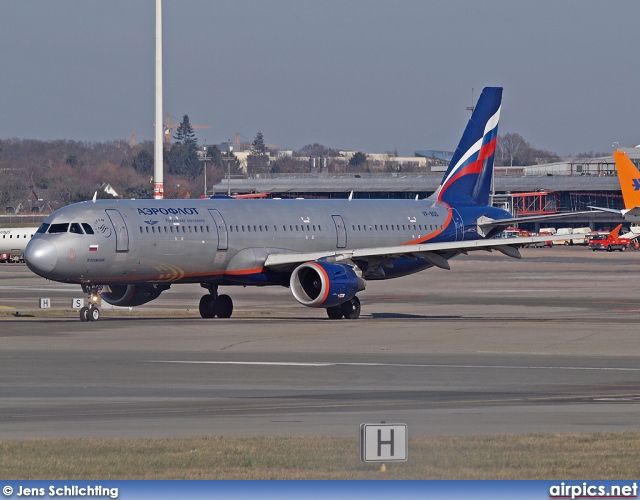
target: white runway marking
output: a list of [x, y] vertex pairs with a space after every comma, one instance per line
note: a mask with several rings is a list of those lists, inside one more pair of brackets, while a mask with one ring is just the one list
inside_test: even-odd
[[258, 366], [276, 366], [309, 367], [349, 366], [358, 367], [388, 367], [411, 368], [442, 368], [465, 369], [502, 369], [525, 370], [557, 370], [610, 371], [633, 372], [640, 372], [640, 368], [608, 367], [582, 367], [560, 366], [520, 366], [498, 365], [459, 365], [437, 364], [411, 364], [389, 363], [367, 363], [345, 362], [285, 362], [219, 361], [159, 360], [158, 360], [148, 362], [153, 363], [184, 364], [223, 365]]

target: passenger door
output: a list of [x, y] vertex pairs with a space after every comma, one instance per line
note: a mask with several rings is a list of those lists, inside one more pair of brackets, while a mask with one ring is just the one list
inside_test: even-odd
[[116, 252], [129, 252], [129, 240], [128, 231], [123, 217], [117, 209], [105, 209], [106, 213], [114, 228], [116, 237]]
[[227, 228], [226, 223], [220, 213], [217, 209], [208, 209], [209, 212], [214, 221], [217, 230], [218, 238], [218, 243], [217, 250], [228, 250], [228, 241]]
[[336, 244], [337, 248], [346, 248], [347, 240], [346, 228], [343, 220], [340, 215], [333, 215], [332, 217], [336, 228], [336, 232], [337, 236]]

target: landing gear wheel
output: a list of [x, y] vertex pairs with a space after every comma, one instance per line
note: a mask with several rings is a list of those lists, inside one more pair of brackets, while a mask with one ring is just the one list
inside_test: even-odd
[[221, 294], [223, 295], [219, 295], [215, 303], [215, 307], [216, 315], [220, 318], [230, 318], [232, 314], [233, 310], [233, 304], [232, 300], [230, 296], [225, 294]]
[[98, 308], [97, 307], [93, 307], [89, 309], [88, 313], [88, 317], [89, 321], [98, 321], [100, 317], [100, 312]]
[[344, 315], [345, 319], [358, 319], [361, 309], [361, 305], [359, 300], [357, 297], [353, 297], [351, 300], [344, 303], [340, 306], [341, 310]]
[[326, 308], [327, 314], [329, 318], [330, 319], [335, 320], [342, 319], [344, 315], [341, 304], [338, 306], [330, 307]]
[[211, 295], [205, 295], [201, 297], [199, 305], [199, 311], [202, 318], [215, 318], [216, 309], [215, 311], [216, 304], [215, 297]]
[[89, 312], [89, 308], [85, 306], [80, 309], [79, 314], [80, 320], [81, 322], [85, 322], [89, 321], [89, 317], [88, 316]]

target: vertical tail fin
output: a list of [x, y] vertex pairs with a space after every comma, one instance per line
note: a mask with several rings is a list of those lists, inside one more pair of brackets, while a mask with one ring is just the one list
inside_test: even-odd
[[619, 179], [625, 205], [625, 209], [630, 210], [636, 207], [640, 207], [640, 173], [634, 164], [624, 152], [620, 151], [614, 151], [613, 154]]
[[622, 224], [617, 225], [614, 229], [610, 231], [610, 235], [615, 239], [618, 239], [619, 237], [619, 232], [622, 227]]
[[481, 205], [487, 205], [489, 201], [499, 118], [500, 114], [502, 91], [502, 87], [488, 87], [484, 88], [443, 179], [439, 187], [433, 196], [438, 200], [451, 204], [469, 203]]

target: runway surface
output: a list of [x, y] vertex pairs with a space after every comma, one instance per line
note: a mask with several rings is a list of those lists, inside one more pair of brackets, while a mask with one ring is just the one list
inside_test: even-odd
[[[0, 265], [0, 312], [19, 310], [19, 316], [0, 316], [0, 439], [66, 437], [163, 437], [217, 435], [240, 436], [356, 436], [360, 423], [408, 423], [409, 435], [521, 434], [534, 432], [573, 433], [600, 431], [640, 430], [640, 286], [638, 282], [640, 252], [596, 253], [580, 248], [524, 249], [521, 262], [493, 253], [477, 253], [452, 260], [452, 271], [435, 269], [397, 280], [370, 283], [360, 295], [363, 316], [357, 320], [329, 321], [324, 312], [299, 306], [286, 288], [225, 288], [235, 301], [235, 313], [230, 320], [204, 320], [193, 314], [203, 290], [197, 285], [178, 285], [135, 312], [105, 310], [102, 320], [83, 324], [69, 308], [72, 297], [82, 297], [78, 287], [49, 282], [33, 276], [24, 266]], [[44, 315], [36, 310], [40, 296], [50, 298], [55, 312]]]

